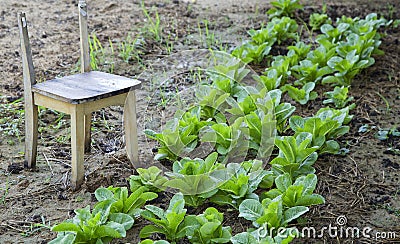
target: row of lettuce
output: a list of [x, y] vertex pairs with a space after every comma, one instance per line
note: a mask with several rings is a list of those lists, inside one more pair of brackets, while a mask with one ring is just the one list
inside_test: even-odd
[[[51, 243], [108, 243], [114, 238], [126, 237], [126, 233], [140, 217], [151, 223], [143, 227], [139, 233], [142, 243], [175, 243], [184, 238], [193, 243], [290, 243], [298, 234], [292, 224], [309, 210], [310, 206], [324, 203], [324, 197], [314, 193], [317, 183], [314, 166], [319, 154], [338, 154], [341, 145], [335, 140], [349, 131], [350, 111], [356, 105], [348, 103], [353, 99], [346, 95], [353, 79], [361, 70], [375, 63], [371, 55], [379, 53], [380, 36], [376, 30], [391, 23], [373, 13], [363, 19], [344, 17], [337, 19], [335, 24], [324, 14], [313, 14], [310, 25], [312, 29], [321, 30], [315, 39], [311, 39], [314, 34], [310, 31], [309, 45], [299, 39], [299, 26], [293, 18], [293, 11], [303, 7], [295, 0], [280, 0], [272, 3], [274, 7], [269, 12], [270, 21], [263, 29], [249, 31], [250, 39], [233, 51], [233, 57], [207, 71], [208, 83], [199, 85], [196, 94], [197, 104], [185, 112], [178, 112], [161, 132], [146, 131], [147, 136], [158, 141], [159, 147], [155, 160], [169, 160], [172, 164], [172, 173], [165, 175], [162, 170], [154, 166], [144, 169], [137, 169], [138, 174], [130, 177], [130, 189], [123, 187], [98, 188], [95, 193], [98, 202], [91, 211], [89, 207], [75, 210], [75, 217], [53, 227], [59, 234]], [[207, 208], [203, 213], [196, 215], [187, 214], [186, 206], [198, 207], [208, 202], [236, 209], [239, 217], [246, 219], [253, 226], [246, 231], [232, 235], [231, 226], [224, 226], [223, 214], [213, 207]], [[334, 89], [325, 93], [326, 99], [322, 102], [330, 106], [321, 108], [313, 117], [302, 117], [294, 114], [296, 107], [288, 102], [282, 102], [284, 94], [303, 105], [317, 97], [314, 87], [327, 84]], [[150, 204], [166, 188], [176, 189], [177, 193], [172, 198], [166, 210]], [[274, 47], [290, 42], [295, 44], [287, 47], [287, 54], [275, 56], [269, 54]], [[254, 76], [245, 64], [261, 64], [267, 67], [261, 76]], [[199, 147], [210, 144], [213, 149], [203, 157], [189, 158]], [[215, 189], [210, 186], [210, 179], [224, 179]], [[264, 167], [272, 150], [279, 152], [269, 163], [270, 167]], [[146, 238], [153, 237], [158, 233], [166, 240], [154, 241]]]

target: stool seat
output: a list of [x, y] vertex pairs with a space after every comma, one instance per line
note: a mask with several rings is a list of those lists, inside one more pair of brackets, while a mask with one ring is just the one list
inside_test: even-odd
[[124, 106], [123, 119], [125, 134], [125, 142], [127, 155], [132, 164], [139, 161], [136, 111], [136, 99], [135, 90], [140, 87], [140, 81], [112, 74], [90, 70], [90, 49], [87, 22], [87, 5], [85, 0], [78, 1], [81, 56], [81, 73], [38, 83], [36, 82], [31, 50], [25, 13], [18, 13], [18, 23], [22, 55], [25, 113], [25, 158], [24, 163], [26, 167], [32, 168], [36, 166], [38, 134], [38, 110], [39, 106], [59, 111], [70, 115], [71, 125], [71, 186], [73, 190], [79, 189], [85, 178], [84, 157], [84, 152], [90, 152], [91, 146], [91, 121], [93, 112], [106, 107], [120, 105]]
[[65, 102], [73, 104], [80, 104], [126, 93], [130, 91], [130, 89], [136, 89], [140, 87], [140, 81], [107, 73], [96, 71], [92, 71], [83, 73], [62, 77], [36, 84], [32, 86], [32, 92], [46, 96]]

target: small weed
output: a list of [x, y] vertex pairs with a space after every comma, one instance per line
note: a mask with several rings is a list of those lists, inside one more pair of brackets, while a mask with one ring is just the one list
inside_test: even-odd
[[140, 54], [142, 54], [141, 48], [142, 44], [142, 40], [139, 38], [134, 38], [129, 34], [119, 45], [119, 56], [127, 63], [129, 63], [129, 61], [134, 60], [139, 61], [137, 62], [142, 63], [141, 61]]
[[382, 141], [387, 140], [390, 138], [395, 137], [400, 137], [400, 131], [395, 128], [390, 128], [392, 129], [381, 129], [377, 132], [376, 137], [378, 139]]
[[160, 23], [161, 22], [160, 19], [159, 15], [157, 11], [154, 12], [155, 16], [154, 20], [150, 15], [149, 12], [144, 5], [144, 1], [142, 1], [141, 4], [142, 11], [145, 17], [146, 17], [148, 21], [148, 26], [145, 28], [151, 33], [153, 38], [158, 42], [162, 42], [162, 31]]
[[44, 216], [40, 216], [42, 221], [42, 223], [31, 223], [30, 226], [27, 226], [29, 229], [21, 234], [22, 236], [27, 237], [32, 235], [36, 233], [37, 232], [39, 232], [44, 229], [51, 229], [51, 224], [50, 220], [46, 225], [46, 221]]
[[375, 93], [385, 102], [386, 108], [386, 112], [389, 113], [391, 111], [390, 104], [386, 98], [381, 94], [378, 92]]
[[176, 35], [175, 37], [171, 42], [172, 37], [171, 34], [169, 34], [167, 39], [166, 42], [166, 50], [169, 55], [173, 52], [175, 42], [179, 39], [178, 38]]
[[388, 203], [389, 204], [385, 204], [384, 203], [383, 208], [388, 211], [389, 214], [393, 214], [397, 217], [400, 217], [400, 209], [396, 208], [395, 208]]
[[[208, 20], [203, 20], [202, 23], [198, 22], [198, 31], [200, 38], [200, 42], [202, 46], [204, 46], [209, 49], [214, 49], [219, 46], [220, 51], [221, 50], [224, 50], [228, 48], [226, 47], [221, 44], [220, 45], [221, 41], [215, 36], [215, 31], [211, 31], [209, 27], [209, 23], [210, 24]], [[204, 32], [203, 34], [203, 30], [202, 25], [204, 25]]]
[[90, 60], [91, 69], [94, 70], [105, 70], [111, 73], [113, 73], [114, 69], [114, 49], [111, 40], [109, 40], [109, 47], [108, 47], [110, 50], [105, 49], [98, 38], [94, 32], [89, 38]]
[[[24, 111], [23, 98], [18, 99], [9, 103], [0, 104], [0, 133], [14, 138], [16, 137], [20, 143], [21, 142], [22, 128], [25, 110]], [[14, 140], [10, 139], [8, 143], [14, 145]]]
[[10, 185], [9, 181], [9, 177], [7, 175], [7, 178], [5, 188], [0, 188], [1, 191], [4, 191], [0, 199], [0, 203], [4, 205], [5, 205], [5, 201], [7, 196], [9, 192]]

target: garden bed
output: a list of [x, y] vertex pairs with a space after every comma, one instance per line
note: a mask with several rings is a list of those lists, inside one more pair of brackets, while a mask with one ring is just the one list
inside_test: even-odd
[[[25, 3], [10, 1], [3, 4], [0, 14], [1, 23], [0, 44], [0, 93], [1, 97], [0, 118], [12, 118], [1, 124], [0, 151], [0, 243], [44, 243], [56, 237], [56, 233], [46, 228], [74, 216], [73, 210], [95, 204], [94, 190], [102, 186], [128, 186], [127, 180], [134, 172], [125, 156], [121, 118], [122, 110], [116, 107], [95, 113], [92, 152], [85, 157], [85, 168], [86, 180], [80, 191], [72, 192], [69, 187], [70, 168], [69, 127], [68, 117], [49, 110], [41, 111], [40, 132], [37, 169], [33, 170], [23, 169], [23, 133], [22, 104], [19, 100], [23, 93], [16, 13], [21, 10], [27, 13], [37, 80], [44, 80], [76, 72], [79, 53], [79, 41], [77, 19], [77, 1], [62, 1], [55, 3], [36, 0]], [[355, 116], [350, 123], [350, 131], [339, 139], [340, 145], [350, 151], [342, 155], [321, 155], [314, 165], [318, 179], [316, 192], [325, 198], [325, 204], [313, 206], [297, 226], [310, 226], [320, 229], [330, 224], [336, 225], [338, 216], [346, 216], [347, 226], [361, 228], [370, 227], [376, 231], [397, 233], [397, 237], [379, 241], [397, 243], [400, 239], [399, 171], [400, 139], [394, 129], [400, 130], [399, 78], [400, 74], [400, 30], [392, 27], [382, 31], [381, 48], [386, 54], [374, 56], [375, 64], [362, 71], [352, 81], [349, 95], [354, 97], [356, 108], [350, 112]], [[258, 29], [269, 20], [265, 12], [271, 7], [267, 2], [251, 1], [239, 4], [232, 1], [215, 5], [209, 0], [196, 3], [179, 1], [146, 2], [145, 7], [153, 19], [156, 8], [161, 20], [161, 33], [157, 34], [150, 32], [152, 25], [139, 1], [111, 3], [107, 1], [89, 2], [89, 26], [103, 46], [105, 53], [98, 51], [99, 69], [130, 77], [139, 76], [145, 69], [174, 53], [205, 48], [232, 50], [248, 37], [247, 30]], [[363, 18], [373, 11], [389, 19], [400, 19], [400, 6], [397, 0], [387, 1], [327, 1], [326, 13], [334, 20], [344, 15]], [[159, 103], [149, 103], [149, 98], [161, 96], [154, 83], [144, 81], [143, 89], [138, 92], [139, 148], [142, 162], [152, 162], [155, 146], [143, 133], [149, 111], [155, 111]], [[224, 212], [224, 226], [230, 225], [234, 234], [245, 231], [251, 224], [242, 218], [237, 218], [238, 212], [232, 208], [224, 209], [212, 204], [207, 204], [197, 209], [189, 208], [188, 213], [199, 214], [212, 205]], [[305, 117], [316, 113], [322, 105], [324, 90], [318, 90], [319, 97], [303, 106], [295, 102], [296, 114]], [[295, 19], [307, 22], [311, 12], [322, 12], [322, 5], [317, 1], [303, 1], [305, 9], [296, 13]], [[126, 242], [137, 243], [139, 230], [147, 223], [141, 219], [129, 230], [125, 239], [115, 239], [115, 243]], [[131, 43], [135, 39], [138, 50], [127, 56], [118, 57], [120, 43]], [[165, 192], [151, 203], [164, 209], [168, 206], [172, 193]], [[331, 238], [327, 234], [321, 238], [330, 243], [350, 243], [351, 239], [344, 237]], [[299, 243], [322, 243], [321, 239], [298, 239]], [[359, 238], [360, 243], [377, 243], [375, 239]], [[176, 88], [189, 87], [190, 83], [176, 83]], [[115, 53], [110, 53], [109, 40], [113, 43]], [[285, 54], [278, 48], [270, 51], [275, 54]], [[263, 70], [258, 66], [252, 66], [256, 71]], [[131, 32], [131, 39], [126, 38]]]

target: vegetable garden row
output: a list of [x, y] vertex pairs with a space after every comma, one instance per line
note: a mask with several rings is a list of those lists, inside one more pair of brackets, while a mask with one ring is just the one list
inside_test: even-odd
[[[268, 12], [269, 21], [264, 28], [249, 31], [250, 39], [233, 50], [232, 56], [226, 63], [217, 65], [206, 71], [206, 78], [196, 92], [196, 104], [184, 112], [179, 112], [161, 132], [146, 130], [146, 136], [159, 142], [158, 152], [154, 159], [170, 163], [171, 173], [163, 175], [163, 170], [155, 166], [137, 169], [138, 175], [132, 175], [129, 180], [130, 187], [118, 187], [98, 188], [94, 194], [98, 202], [92, 210], [88, 207], [75, 210], [75, 217], [54, 226], [51, 231], [59, 232], [58, 237], [50, 243], [108, 243], [114, 238], [126, 237], [126, 233], [136, 222], [145, 220], [149, 223], [138, 233], [143, 243], [174, 243], [184, 240], [195, 243], [288, 243], [299, 236], [292, 224], [308, 211], [310, 206], [325, 203], [323, 196], [314, 193], [317, 183], [317, 177], [313, 166], [319, 155], [344, 153], [336, 139], [350, 131], [348, 125], [352, 118], [351, 111], [355, 106], [347, 95], [353, 79], [362, 70], [374, 64], [372, 55], [382, 53], [378, 48], [381, 43], [378, 28], [390, 26], [391, 22], [370, 13], [364, 19], [345, 17], [333, 21], [324, 13], [312, 13], [308, 24], [295, 20], [294, 12], [304, 7], [295, 0], [277, 0]], [[324, 106], [314, 116], [304, 117], [295, 114], [296, 109], [295, 102], [302, 105], [319, 97], [315, 89], [319, 85], [325, 92]], [[237, 210], [238, 217], [248, 220], [251, 227], [246, 232], [232, 233], [231, 227], [224, 224], [223, 206]], [[166, 209], [148, 204], [167, 188], [177, 190]], [[186, 157], [197, 148], [208, 143], [213, 144], [213, 150], [202, 158]], [[223, 208], [208, 207], [203, 213], [196, 215], [188, 214], [187, 206], [196, 208], [207, 203], [212, 203]], [[288, 43], [293, 44], [285, 47], [287, 55], [271, 55], [272, 49]], [[260, 76], [251, 74], [247, 64], [266, 67]], [[309, 37], [303, 40], [299, 33], [306, 27]], [[149, 240], [158, 232], [165, 240]], [[272, 160], [267, 160], [272, 151], [274, 156]], [[248, 84], [249, 78], [256, 82]]]

